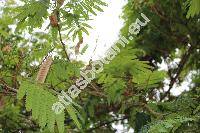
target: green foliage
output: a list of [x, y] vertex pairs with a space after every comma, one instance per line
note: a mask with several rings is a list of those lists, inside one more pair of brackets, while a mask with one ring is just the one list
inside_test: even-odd
[[[111, 102], [121, 101], [122, 99], [121, 95], [125, 92], [128, 87], [132, 86], [136, 87], [133, 89], [143, 90], [147, 91], [151, 88], [158, 87], [159, 83], [161, 83], [166, 75], [165, 76], [165, 72], [161, 71], [151, 71], [151, 66], [145, 61], [141, 61], [138, 59], [139, 55], [143, 55], [143, 51], [136, 49], [130, 49], [130, 45], [129, 45], [124, 49], [111, 61], [109, 65], [105, 65], [103, 73], [99, 75], [98, 79], [98, 83], [102, 85], [104, 89], [108, 96], [108, 101]], [[130, 79], [131, 82], [127, 83]]]
[[200, 0], [190, 0], [192, 1], [189, 0], [187, 1], [189, 8], [187, 15], [187, 18], [194, 17], [194, 16], [199, 14], [200, 12]]
[[[193, 132], [199, 132], [198, 123], [199, 125], [199, 118], [195, 119], [198, 116], [193, 113], [199, 114], [198, 108], [199, 101], [198, 99], [199, 95], [198, 86], [198, 78], [195, 76], [199, 75], [199, 70], [197, 61], [198, 60], [199, 52], [195, 49], [200, 47], [198, 43], [199, 39], [198, 33], [200, 32], [198, 20], [199, 10], [199, 0], [183, 1], [172, 1], [168, 0], [162, 1], [156, 0], [148, 1], [130, 0], [125, 6], [123, 12], [123, 18], [125, 21], [124, 27], [121, 29], [121, 33], [128, 38], [129, 37], [128, 32], [129, 26], [135, 19], [139, 17], [141, 12], [148, 16], [151, 21], [135, 38], [130, 44], [134, 49], [142, 49], [146, 54], [139, 60], [149, 61], [150, 66], [157, 70], [158, 67], [157, 62], [164, 62], [168, 67], [167, 72], [163, 71], [151, 71], [151, 67], [149, 70], [140, 70], [142, 68], [137, 62], [138, 69], [138, 73], [132, 74], [132, 80], [134, 84], [134, 88], [143, 90], [147, 89], [147, 93], [143, 91], [137, 95], [137, 91], [134, 91], [136, 96], [133, 96], [134, 102], [138, 100], [142, 101], [148, 97], [147, 103], [148, 107], [138, 108], [134, 106], [135, 108], [131, 109], [131, 118], [128, 123], [135, 129], [138, 130], [134, 125], [135, 121], [139, 121], [136, 117], [137, 112], [143, 112], [145, 109], [145, 113], [151, 114], [151, 122], [143, 126], [143, 132]], [[194, 70], [195, 72], [194, 77], [193, 77], [195, 85], [189, 87], [191, 91], [185, 92], [178, 96], [174, 96], [170, 93], [164, 101], [159, 102], [156, 95], [160, 95], [161, 98], [165, 93], [162, 82], [164, 78], [169, 78], [170, 84], [174, 83], [178, 84], [182, 82], [184, 77]], [[192, 44], [193, 51], [189, 53], [190, 56], [185, 60], [186, 64], [184, 64], [182, 70], [180, 70], [180, 76], [173, 82], [173, 78], [182, 65], [180, 62], [174, 69], [171, 64], [175, 58], [183, 58], [188, 49], [186, 47], [187, 44]], [[174, 51], [179, 50], [178, 54]], [[130, 67], [134, 69], [133, 65]], [[189, 35], [191, 37], [185, 37]], [[192, 124], [188, 123], [192, 121]], [[148, 93], [148, 96], [145, 95]], [[144, 95], [140, 94], [144, 93]]]
[[105, 91], [108, 96], [108, 100], [109, 104], [111, 102], [121, 101], [120, 97], [123, 92], [125, 89], [125, 82], [122, 80], [116, 79], [118, 78], [113, 78], [112, 76], [108, 75], [109, 76], [103, 75], [99, 78], [98, 83], [100, 84], [104, 83], [103, 86], [104, 89], [105, 87]]
[[86, 51], [88, 47], [88, 43], [87, 45], [85, 45], [82, 49], [80, 53], [83, 55]]
[[57, 59], [59, 60], [54, 60], [54, 64], [51, 67], [51, 69], [49, 73], [48, 74], [46, 81], [49, 83], [51, 83], [52, 86], [56, 86], [57, 88], [55, 89], [62, 89], [66, 88], [66, 89], [70, 87], [71, 85], [72, 84], [73, 84], [75, 79], [79, 77], [80, 77], [80, 68], [83, 66], [82, 63], [78, 62], [70, 63], [66, 61], [61, 60]]
[[[77, 113], [78, 113], [76, 109], [72, 105], [67, 106], [66, 109], [68, 113], [68, 112], [72, 119], [73, 119], [74, 123], [77, 125], [78, 128], [80, 129], [82, 129], [81, 125], [77, 117]], [[61, 122], [62, 122], [62, 121]], [[62, 124], [62, 123], [61, 123]]]
[[134, 128], [136, 132], [138, 132], [146, 125], [150, 122], [151, 122], [151, 117], [143, 112], [141, 113], [137, 112], [135, 116], [136, 116], [135, 123], [135, 128]]
[[33, 119], [38, 120], [39, 125], [42, 129], [43, 128], [46, 126], [48, 127], [50, 131], [53, 131], [54, 129], [55, 123], [57, 123], [58, 129], [60, 133], [63, 133], [64, 131], [64, 122], [65, 116], [63, 111], [62, 113], [57, 115], [52, 109], [52, 105], [56, 102], [57, 102], [57, 98], [49, 92], [45, 90], [41, 87], [39, 85], [28, 83], [30, 82], [22, 82], [22, 83], [19, 89], [17, 97], [19, 98], [17, 99], [22, 99], [26, 94], [26, 107], [27, 111], [31, 111]]
[[32, 28], [37, 28], [42, 26], [43, 20], [47, 18], [48, 14], [47, 10], [49, 5], [49, 0], [44, 0], [36, 1], [32, 0], [28, 2], [23, 6], [17, 7], [15, 10], [17, 13], [18, 14], [15, 19], [19, 20], [18, 21], [17, 27], [17, 31], [19, 29], [23, 30], [24, 28], [28, 28], [30, 32], [34, 29]]
[[150, 133], [158, 133], [156, 132], [163, 133], [167, 133], [171, 132], [174, 133], [181, 125], [182, 124], [188, 122], [194, 121], [196, 119], [190, 118], [179, 116], [178, 116], [174, 118], [170, 118], [163, 121], [156, 121], [158, 122], [153, 125], [151, 125], [148, 131]]
[[140, 88], [145, 88], [145, 89], [158, 87], [160, 82], [161, 82], [165, 79], [163, 78], [167, 76], [166, 75], [164, 71], [147, 71], [145, 72], [140, 72], [139, 74], [135, 74], [133, 77], [133, 79], [132, 79], [134, 83], [137, 83], [137, 86]]
[[[0, 129], [1, 133], [3, 131], [12, 132], [16, 132], [16, 129], [21, 128], [25, 128], [27, 123], [25, 122], [27, 122], [19, 112], [20, 112], [20, 108], [17, 106], [13, 106], [13, 104], [11, 105], [7, 103], [3, 109], [1, 106], [0, 111]], [[31, 126], [30, 124], [29, 126]]]
[[62, 17], [63, 15], [63, 20], [61, 17], [61, 24], [63, 29], [61, 30], [69, 32], [67, 34], [68, 39], [69, 38], [72, 38], [73, 42], [78, 36], [80, 39], [83, 33], [89, 35], [88, 28], [91, 29], [92, 27], [86, 23], [90, 18], [91, 14], [96, 16], [97, 14], [97, 12], [103, 12], [102, 7], [107, 6], [107, 4], [101, 0], [83, 0], [80, 2], [77, 1], [73, 2], [73, 1], [66, 4], [63, 8], [59, 9], [61, 14]]

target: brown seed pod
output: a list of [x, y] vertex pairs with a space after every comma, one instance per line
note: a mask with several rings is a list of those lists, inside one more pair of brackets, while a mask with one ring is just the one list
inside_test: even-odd
[[9, 44], [4, 47], [2, 49], [3, 52], [11, 52], [12, 48], [10, 44]]
[[49, 71], [51, 65], [53, 61], [52, 57], [49, 57], [45, 60], [47, 61], [44, 61], [40, 67], [39, 71], [37, 75], [36, 81], [39, 83], [44, 83], [47, 75]]
[[55, 14], [51, 14], [53, 15], [49, 16], [51, 26], [53, 27], [57, 27], [58, 25], [58, 20], [56, 15]]

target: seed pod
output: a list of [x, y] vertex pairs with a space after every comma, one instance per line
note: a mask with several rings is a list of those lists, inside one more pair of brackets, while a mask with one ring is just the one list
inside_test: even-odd
[[2, 51], [5, 52], [11, 52], [12, 48], [10, 44], [7, 44], [6, 46], [2, 48]]
[[41, 66], [37, 75], [36, 81], [39, 83], [44, 83], [47, 75], [49, 71], [51, 65], [53, 61], [52, 57], [48, 57], [46, 60], [46, 61], [43, 62]]
[[58, 25], [58, 20], [56, 15], [55, 14], [51, 14], [53, 15], [49, 16], [51, 26], [53, 27], [57, 27]]

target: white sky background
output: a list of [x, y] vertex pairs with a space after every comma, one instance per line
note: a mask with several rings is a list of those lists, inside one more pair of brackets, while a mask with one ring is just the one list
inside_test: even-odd
[[[90, 35], [84, 37], [84, 41], [83, 46], [87, 44], [89, 45], [89, 47], [86, 52], [83, 56], [78, 56], [78, 59], [85, 60], [83, 61], [88, 61], [91, 57], [95, 60], [96, 59], [98, 59], [98, 55], [103, 56], [106, 50], [112, 45], [113, 45], [116, 40], [119, 39], [118, 34], [119, 36], [119, 32], [123, 25], [123, 20], [119, 18], [122, 12], [122, 8], [125, 4], [126, 3], [125, 0], [106, 0], [107, 4], [108, 2], [108, 7], [106, 7], [104, 8], [104, 12], [98, 14], [97, 16], [93, 17], [95, 19], [90, 22], [90, 25], [94, 28], [89, 31]], [[95, 54], [94, 56], [93, 52], [96, 46]]]

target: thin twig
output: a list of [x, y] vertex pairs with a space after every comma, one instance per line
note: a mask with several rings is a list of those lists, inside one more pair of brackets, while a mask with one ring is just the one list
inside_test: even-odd
[[63, 49], [63, 50], [65, 53], [67, 60], [70, 61], [69, 57], [66, 51], [66, 46], [62, 39], [61, 33], [61, 29], [59, 23], [58, 25], [58, 29], [60, 41], [62, 45]]
[[141, 104], [143, 108], [153, 116], [156, 118], [161, 118], [163, 115], [160, 113], [156, 112], [147, 105], [148, 104], [143, 103]]
[[174, 77], [172, 77], [170, 82], [168, 91], [161, 97], [160, 101], [162, 101], [165, 97], [169, 95], [171, 90], [176, 82], [182, 71], [189, 58], [191, 53], [192, 53], [193, 47], [192, 45], [188, 50], [182, 57], [180, 63], [179, 63], [177, 71]]
[[99, 128], [103, 126], [112, 124], [113, 122], [120, 121], [124, 120], [129, 118], [129, 116], [125, 116], [123, 117], [118, 119], [110, 120], [112, 121], [100, 122], [101, 123], [97, 126], [89, 129], [86, 131], [89, 132]]
[[[59, 11], [57, 10], [56, 9], [57, 14], [55, 15], [57, 15], [58, 27], [57, 25], [59, 35], [59, 39], [62, 45], [63, 49], [64, 52], [68, 61], [70, 61], [69, 57], [66, 50], [66, 46], [64, 42], [63, 41], [61, 33], [60, 19]], [[55, 4], [56, 4], [56, 3], [55, 2]]]
[[17, 93], [17, 89], [11, 87], [7, 85], [7, 84], [4, 80], [0, 79], [0, 85], [5, 87], [10, 90], [16, 93]]

